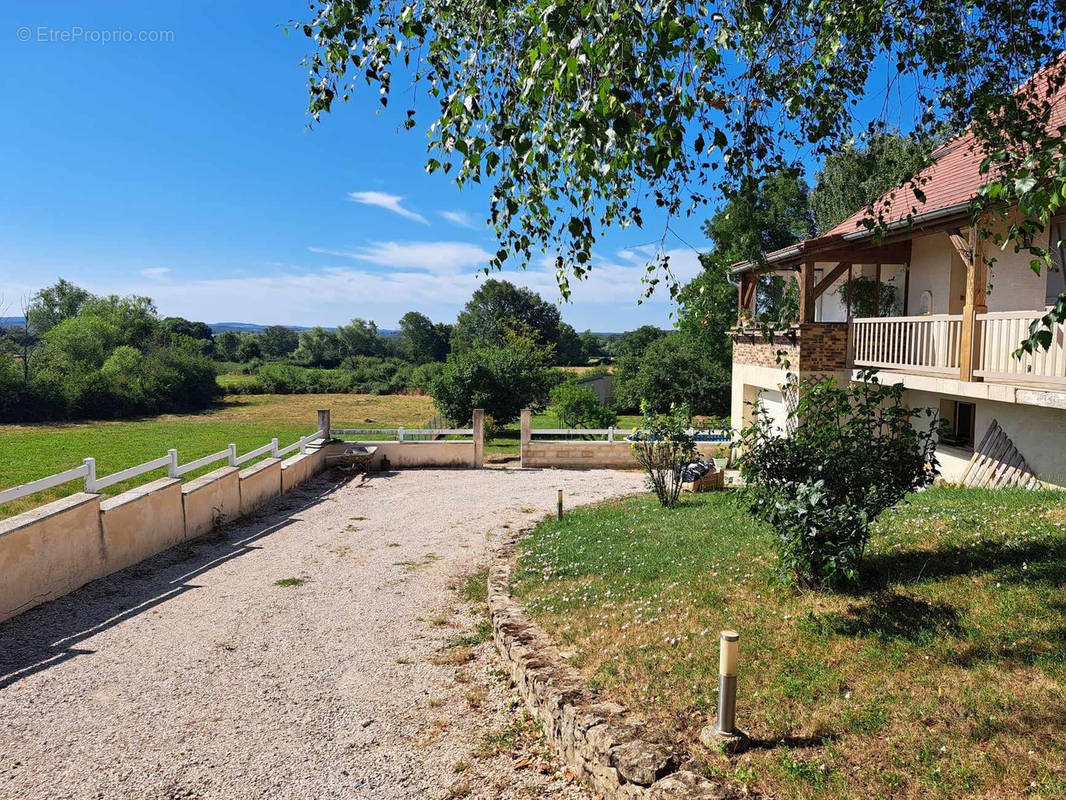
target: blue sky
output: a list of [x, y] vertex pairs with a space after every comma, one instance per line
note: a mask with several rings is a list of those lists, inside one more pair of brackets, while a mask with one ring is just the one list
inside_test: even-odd
[[[18, 314], [21, 298], [62, 276], [97, 292], [153, 296], [162, 314], [206, 320], [331, 326], [359, 316], [391, 328], [406, 310], [418, 309], [436, 320], [450, 321], [482, 278], [478, 269], [496, 247], [484, 222], [487, 206], [485, 190], [460, 191], [443, 176], [424, 173], [425, 139], [421, 131], [399, 132], [399, 112], [376, 114], [374, 96], [339, 107], [321, 124], [308, 129], [304, 68], [299, 63], [310, 44], [301, 34], [285, 35], [278, 26], [307, 12], [304, 1], [147, 3], [133, 2], [6, 4], [0, 12], [0, 80], [7, 117], [0, 129], [0, 151], [6, 156], [0, 188], [0, 270], [6, 314]], [[576, 328], [608, 331], [669, 322], [670, 303], [665, 295], [637, 306], [648, 243], [662, 235], [662, 221], [652, 218], [644, 231], [611, 233], [602, 241], [592, 278], [574, 287], [573, 300], [561, 310]], [[545, 262], [503, 276], [558, 301], [554, 272]], [[668, 244], [677, 276], [685, 279], [698, 271], [695, 252], [675, 238]], [[697, 217], [674, 224], [682, 238], [699, 248], [706, 245]], [[154, 42], [100, 41], [118, 30], [164, 38]]]

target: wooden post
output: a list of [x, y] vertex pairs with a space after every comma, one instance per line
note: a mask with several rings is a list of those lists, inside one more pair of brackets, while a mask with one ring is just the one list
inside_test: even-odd
[[905, 272], [904, 290], [903, 309], [903, 316], [909, 316], [909, 298], [910, 276], [910, 263], [908, 262], [904, 264]]
[[330, 430], [331, 426], [330, 415], [330, 409], [321, 409], [317, 411], [318, 417], [318, 426], [317, 430], [323, 431], [323, 439], [327, 441], [331, 438]]
[[987, 263], [985, 255], [985, 240], [978, 233], [979, 224], [974, 224], [969, 230], [968, 236], [964, 238], [959, 231], [949, 232], [949, 238], [966, 266], [966, 280], [960, 339], [960, 353], [959, 357], [960, 381], [975, 381], [974, 371], [980, 363], [980, 338], [977, 333], [977, 315], [987, 313]]
[[881, 289], [882, 267], [881, 263], [877, 263], [875, 270], [875, 317], [881, 317]]
[[474, 468], [482, 468], [484, 461], [484, 423], [485, 413], [483, 409], [474, 409], [472, 413], [473, 442], [474, 448]]
[[528, 408], [521, 410], [520, 425], [520, 462], [524, 467], [525, 458], [527, 447], [531, 440], [531, 410]]
[[800, 301], [799, 319], [800, 323], [807, 323], [814, 322], [815, 308], [814, 288], [815, 280], [815, 263], [812, 259], [804, 262], [801, 268], [799, 277]]

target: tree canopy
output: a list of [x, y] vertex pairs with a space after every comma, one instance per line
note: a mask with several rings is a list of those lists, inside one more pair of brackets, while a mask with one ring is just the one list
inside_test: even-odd
[[[606, 228], [642, 225], [648, 207], [658, 207], [668, 220], [694, 211], [709, 200], [750, 198], [764, 180], [785, 168], [795, 169], [805, 154], [821, 157], [849, 143], [858, 131], [875, 132], [883, 127], [882, 110], [906, 93], [917, 113], [914, 133], [920, 138], [942, 129], [972, 130], [990, 176], [983, 209], [1017, 205], [1023, 213], [1007, 234], [1034, 252], [1034, 269], [1050, 262], [1048, 253], [1031, 245], [1033, 230], [1044, 230], [1066, 197], [1066, 143], [1063, 132], [1050, 126], [1050, 96], [1066, 82], [1066, 64], [1060, 61], [1066, 8], [1056, 0], [1022, 3], [1012, 0], [881, 0], [843, 3], [827, 0], [787, 4], [730, 0], [724, 2], [560, 3], [555, 0], [455, 4], [441, 0], [312, 0], [309, 17], [297, 26], [314, 42], [309, 64], [309, 111], [316, 120], [365, 85], [385, 104], [403, 97], [403, 125], [414, 129], [428, 107], [428, 170], [449, 172], [457, 184], [492, 181], [490, 215], [500, 246], [490, 266], [556, 253], [560, 288], [566, 296], [570, 279], [588, 272], [596, 239]], [[891, 75], [881, 103], [860, 103], [881, 84], [881, 72]], [[1031, 75], [1055, 63], [1052, 73], [1017, 90]], [[431, 100], [419, 110], [413, 99], [426, 93]]]
[[559, 338], [560, 312], [556, 306], [545, 301], [532, 290], [499, 279], [487, 279], [473, 294], [460, 313], [451, 335], [452, 350], [464, 350], [481, 343], [503, 347], [515, 333], [529, 334], [538, 345], [556, 345]]
[[901, 185], [921, 170], [929, 162], [931, 143], [887, 131], [875, 134], [864, 144], [847, 143], [841, 150], [826, 155], [823, 167], [817, 174], [815, 187], [810, 194], [810, 205], [818, 232], [824, 233], [848, 217], [873, 203], [886, 192]]

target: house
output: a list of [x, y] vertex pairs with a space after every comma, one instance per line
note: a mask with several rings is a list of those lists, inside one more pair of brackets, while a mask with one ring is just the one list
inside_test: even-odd
[[[919, 178], [925, 198], [922, 202], [906, 187], [887, 193], [874, 207], [888, 227], [879, 239], [860, 222], [869, 215], [863, 209], [824, 234], [769, 254], [764, 264], [742, 263], [733, 268], [739, 282], [740, 315], [733, 336], [732, 412], [735, 428], [742, 428], [751, 419], [750, 403], [758, 398], [781, 425], [800, 380], [827, 376], [854, 382], [863, 368], [876, 368], [881, 381], [902, 383], [908, 404], [937, 409], [951, 428], [936, 448], [944, 479], [958, 482], [981, 456], [1007, 465], [1023, 464], [1044, 483], [1066, 486], [1066, 329], [1058, 324], [1049, 350], [1017, 359], [1013, 354], [1029, 329], [1065, 289], [1063, 252], [1055, 250], [1056, 269], [1037, 274], [1029, 267], [1030, 255], [1009, 245], [1002, 250], [976, 234], [971, 227], [971, 201], [987, 178], [978, 171], [982, 156], [968, 134], [942, 146]], [[758, 277], [767, 273], [792, 276], [798, 281], [800, 309], [798, 322], [769, 341], [744, 325], [754, 314]], [[1066, 237], [1066, 219], [1055, 219], [1042, 245], [1051, 247]], [[1066, 94], [1056, 97], [1052, 124], [1066, 124]]]

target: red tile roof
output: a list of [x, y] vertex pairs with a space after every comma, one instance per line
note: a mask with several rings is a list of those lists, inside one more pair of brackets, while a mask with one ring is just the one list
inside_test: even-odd
[[[933, 154], [933, 163], [916, 175], [917, 186], [925, 195], [924, 201], [916, 197], [910, 183], [889, 191], [873, 204], [875, 214], [887, 224], [905, 219], [910, 215], [929, 213], [971, 201], [977, 194], [980, 187], [989, 181], [989, 175], [980, 173], [980, 164], [985, 154], [977, 148], [974, 135], [968, 132], [947, 143]], [[868, 217], [868, 209], [863, 208], [821, 235], [826, 237], [853, 232], [862, 229], [861, 220]], [[1052, 97], [1051, 127], [1066, 124], [1066, 87], [1062, 87]], [[1048, 82], [1048, 71], [1066, 66], [1066, 60], [1061, 56], [1054, 64], [1025, 83], [1038, 90]]]

